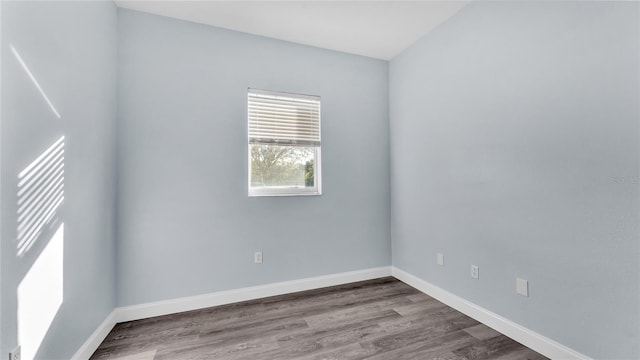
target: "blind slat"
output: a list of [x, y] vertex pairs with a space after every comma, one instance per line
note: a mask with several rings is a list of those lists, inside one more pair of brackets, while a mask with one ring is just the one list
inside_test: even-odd
[[290, 138], [288, 137], [302, 138], [314, 140], [317, 138], [318, 134], [313, 132], [303, 132], [291, 131], [287, 132], [276, 129], [278, 130], [264, 131], [260, 134], [264, 137], [265, 136], [277, 138]]
[[312, 110], [317, 108], [317, 104], [309, 103], [301, 103], [303, 104], [292, 102], [276, 102], [257, 100], [253, 98], [250, 98], [252, 106], [270, 107], [286, 109], [307, 110]]
[[248, 89], [248, 126], [250, 143], [275, 144], [285, 144], [305, 146], [320, 146], [320, 98], [307, 95], [298, 95], [265, 91], [264, 90]]
[[311, 116], [289, 115], [281, 113], [275, 112], [262, 112], [250, 110], [248, 115], [259, 118], [269, 118], [286, 120], [293, 121], [302, 121], [313, 122], [313, 123], [317, 122], [318, 116]]
[[319, 102], [318, 100], [314, 101], [301, 101], [294, 99], [289, 100], [285, 100], [273, 98], [265, 98], [259, 97], [249, 96], [253, 103], [262, 104], [270, 104], [280, 106], [292, 106], [309, 107], [313, 107]]
[[249, 141], [250, 144], [257, 144], [280, 145], [288, 145], [303, 146], [316, 147], [321, 145], [320, 142], [309, 140], [300, 139], [296, 140], [285, 139], [263, 138], [254, 138]]
[[275, 106], [268, 104], [262, 104], [252, 103], [249, 108], [259, 110], [264, 110], [281, 111], [297, 113], [317, 113], [317, 107], [312, 107], [308, 108], [302, 107], [291, 107]]
[[301, 128], [317, 128], [316, 124], [312, 122], [306, 121], [299, 121], [301, 122], [283, 120], [277, 119], [268, 119], [274, 121], [267, 121], [261, 120], [251, 123], [249, 127], [253, 127], [257, 128], [261, 126], [277, 126]]
[[306, 136], [312, 136], [317, 137], [319, 133], [315, 130], [302, 130], [294, 129], [288, 128], [290, 129], [277, 128], [271, 127], [273, 128], [268, 128], [260, 129], [261, 135], [266, 134], [270, 134], [274, 136], [278, 135], [281, 136], [291, 136], [295, 135]]
[[289, 113], [317, 114], [317, 107], [310, 108], [300, 107], [291, 106], [291, 107], [278, 106], [274, 106], [270, 104], [263, 104], [251, 103], [248, 109], [259, 111], [279, 111]]

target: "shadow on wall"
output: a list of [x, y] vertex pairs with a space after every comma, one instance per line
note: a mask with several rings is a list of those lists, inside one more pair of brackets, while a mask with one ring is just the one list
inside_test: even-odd
[[[61, 136], [49, 146], [17, 175], [17, 232], [16, 255], [19, 260], [31, 263], [16, 289], [17, 301], [17, 328], [18, 342], [21, 346], [22, 359], [34, 359], [63, 302], [64, 250], [64, 225], [61, 215], [61, 211], [64, 200], [64, 176], [65, 136]], [[57, 119], [62, 118], [14, 46], [9, 49], [47, 104]]]

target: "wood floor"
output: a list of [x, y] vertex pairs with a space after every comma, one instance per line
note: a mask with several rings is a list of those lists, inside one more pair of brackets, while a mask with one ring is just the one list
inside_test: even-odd
[[445, 360], [462, 359], [537, 360], [546, 358], [405, 284], [392, 278], [375, 280], [280, 296], [118, 324], [93, 355], [91, 359], [142, 360], [246, 359], [251, 360], [285, 360], [290, 359], [311, 360], [366, 359], [377, 360], [432, 359]]

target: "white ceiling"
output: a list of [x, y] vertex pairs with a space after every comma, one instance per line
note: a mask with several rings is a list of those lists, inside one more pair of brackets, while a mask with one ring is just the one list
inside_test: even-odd
[[334, 50], [386, 60], [390, 60], [431, 30], [448, 19], [469, 2], [467, 1], [278, 1], [189, 1], [115, 0], [116, 4], [121, 7], [268, 37]]

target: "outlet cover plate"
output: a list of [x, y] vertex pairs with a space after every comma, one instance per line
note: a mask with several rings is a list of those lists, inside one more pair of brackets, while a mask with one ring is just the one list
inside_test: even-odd
[[262, 251], [256, 251], [254, 254], [254, 263], [257, 264], [261, 264], [263, 261], [263, 255]]
[[528, 285], [528, 280], [517, 278], [516, 281], [516, 290], [517, 294], [527, 297], [529, 296]]
[[471, 265], [471, 269], [470, 274], [473, 279], [479, 279], [479, 267], [475, 265]]
[[444, 266], [444, 255], [442, 253], [438, 253], [437, 256], [437, 264], [440, 266]]

